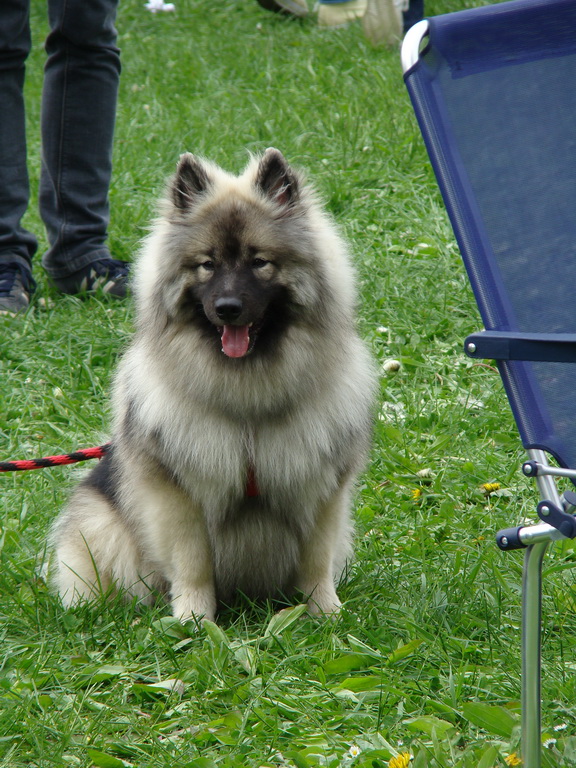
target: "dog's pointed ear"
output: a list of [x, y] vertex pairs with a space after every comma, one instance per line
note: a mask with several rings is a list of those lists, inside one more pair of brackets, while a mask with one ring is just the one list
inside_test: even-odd
[[172, 182], [171, 189], [171, 193], [172, 199], [176, 207], [181, 210], [188, 210], [194, 203], [197, 197], [208, 189], [211, 183], [205, 167], [200, 160], [190, 153], [184, 153], [180, 158], [175, 175]]
[[299, 192], [298, 179], [279, 150], [272, 148], [267, 148], [259, 162], [256, 179], [256, 186], [268, 197], [282, 206], [288, 206], [297, 200]]

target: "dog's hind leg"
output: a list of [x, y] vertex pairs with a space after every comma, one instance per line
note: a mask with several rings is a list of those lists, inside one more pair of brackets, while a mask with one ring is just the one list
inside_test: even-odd
[[117, 587], [123, 587], [132, 595], [145, 597], [151, 592], [141, 579], [136, 548], [125, 526], [107, 499], [98, 492], [88, 487], [80, 486], [67, 507], [57, 519], [51, 533], [51, 541], [53, 552], [49, 566], [49, 576], [66, 607], [110, 593]]

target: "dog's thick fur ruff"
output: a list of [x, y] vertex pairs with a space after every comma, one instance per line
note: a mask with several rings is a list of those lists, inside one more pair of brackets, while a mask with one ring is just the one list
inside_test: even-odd
[[136, 332], [115, 377], [113, 449], [79, 485], [53, 527], [54, 579], [65, 606], [119, 588], [146, 601], [158, 590], [169, 598], [175, 617], [214, 619], [218, 601], [227, 601], [238, 591], [257, 598], [302, 591], [313, 613], [333, 614], [340, 609], [335, 584], [351, 551], [350, 491], [369, 449], [375, 380], [371, 361], [355, 330], [355, 285], [346, 247], [310, 188], [277, 150], [271, 149], [252, 161], [238, 178], [189, 154], [183, 155], [157, 220], [135, 267]]

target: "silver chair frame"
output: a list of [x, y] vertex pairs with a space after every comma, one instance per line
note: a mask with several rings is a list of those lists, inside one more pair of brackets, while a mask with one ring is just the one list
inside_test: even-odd
[[[521, 528], [518, 533], [519, 539], [526, 548], [524, 558], [522, 590], [522, 688], [521, 695], [522, 717], [522, 745], [521, 752], [525, 768], [540, 768], [542, 747], [541, 730], [541, 635], [542, 565], [544, 556], [551, 542], [565, 537], [557, 529], [546, 523], [541, 523]], [[554, 479], [554, 468], [549, 465], [546, 454], [539, 450], [530, 450], [527, 455], [538, 464], [539, 469], [536, 480], [541, 500], [551, 501], [562, 509], [563, 503]], [[565, 476], [565, 471], [560, 470], [561, 476]]]

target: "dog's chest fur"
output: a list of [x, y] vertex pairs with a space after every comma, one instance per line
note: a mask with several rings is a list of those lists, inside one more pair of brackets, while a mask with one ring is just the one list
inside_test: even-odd
[[[318, 445], [315, 460], [311, 460], [310, 453], [294, 450], [295, 427], [293, 423], [265, 427], [261, 425], [257, 431], [241, 425], [214, 423], [205, 414], [194, 426], [171, 434], [170, 449], [178, 454], [179, 461], [171, 460], [179, 484], [188, 493], [192, 507], [201, 509], [210, 541], [216, 590], [220, 600], [227, 601], [238, 590], [251, 597], [268, 597], [283, 591], [293, 582], [303, 543], [314, 526], [319, 498], [326, 496], [326, 485], [336, 485], [336, 474]], [[246, 488], [251, 470], [258, 490], [258, 496], [247, 496]]]

